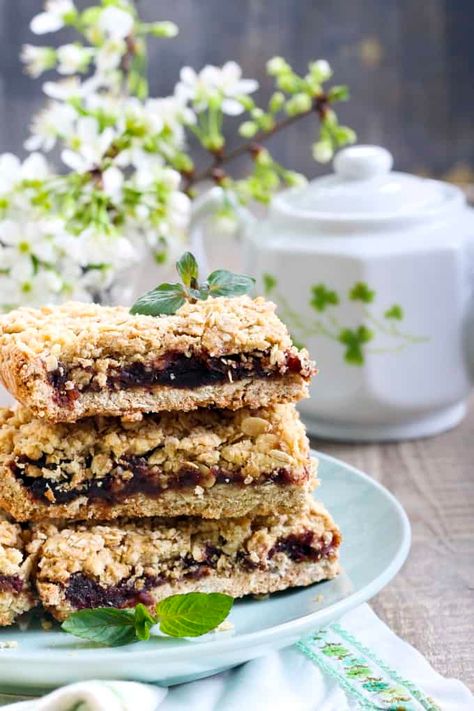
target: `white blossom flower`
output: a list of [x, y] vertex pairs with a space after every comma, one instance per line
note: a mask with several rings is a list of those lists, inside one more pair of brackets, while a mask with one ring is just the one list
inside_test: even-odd
[[112, 119], [119, 117], [123, 110], [123, 97], [120, 97], [106, 93], [90, 93], [83, 98], [83, 105], [87, 112], [94, 112], [98, 111], [108, 116]]
[[[167, 187], [174, 189], [179, 185], [180, 177], [178, 173], [171, 169], [164, 169], [162, 160], [157, 156], [153, 154], [140, 151], [135, 154], [133, 158], [134, 159], [135, 173], [132, 177], [132, 181], [135, 187], [141, 191], [145, 191], [158, 182], [162, 183]], [[175, 176], [177, 176], [177, 180], [175, 183]]]
[[123, 268], [134, 263], [136, 256], [135, 250], [127, 238], [113, 234], [105, 234], [93, 226], [85, 229], [77, 238], [77, 244], [76, 257], [81, 266], [86, 267], [89, 265], [108, 264], [116, 268]]
[[135, 130], [139, 127], [144, 132], [151, 135], [161, 132], [164, 126], [162, 117], [160, 112], [152, 108], [148, 100], [145, 104], [133, 96], [123, 104], [123, 116], [119, 121], [120, 130], [125, 131], [129, 128]]
[[72, 75], [81, 72], [87, 71], [88, 65], [95, 51], [90, 48], [81, 46], [82, 45], [70, 43], [65, 45], [60, 46], [57, 50], [58, 65], [57, 70], [60, 74], [67, 75]]
[[17, 156], [11, 153], [5, 153], [0, 156], [0, 195], [5, 195], [12, 191], [20, 179], [21, 163]]
[[45, 82], [43, 85], [43, 92], [50, 98], [61, 101], [67, 101], [71, 99], [82, 98], [87, 96], [98, 90], [102, 84], [101, 76], [95, 75], [82, 82], [77, 76], [72, 76], [58, 82]]
[[116, 166], [112, 166], [105, 170], [102, 175], [103, 192], [115, 202], [119, 202], [122, 196], [122, 190], [124, 179], [122, 172]]
[[109, 4], [100, 14], [98, 24], [98, 28], [109, 37], [116, 39], [124, 39], [131, 33], [134, 23], [133, 15], [120, 8]]
[[258, 87], [258, 83], [251, 79], [242, 79], [242, 69], [236, 62], [230, 61], [221, 66], [207, 65], [198, 73], [190, 67], [183, 67], [180, 73], [180, 82], [176, 85], [175, 93], [177, 97], [191, 102], [196, 111], [200, 112], [206, 109], [210, 100], [215, 99], [219, 100], [223, 112], [230, 115], [237, 115], [243, 112], [244, 108], [237, 98], [254, 92]]
[[117, 69], [120, 65], [123, 57], [127, 50], [126, 42], [123, 39], [114, 37], [103, 42], [97, 51], [95, 60], [96, 62], [97, 72], [101, 75]]
[[20, 179], [28, 181], [44, 181], [50, 174], [50, 170], [45, 157], [41, 153], [33, 152], [24, 161], [20, 169]]
[[191, 109], [185, 105], [181, 99], [176, 96], [167, 97], [155, 99], [148, 99], [145, 103], [144, 110], [148, 118], [149, 125], [154, 127], [156, 133], [165, 128], [170, 132], [173, 138], [173, 144], [177, 147], [183, 147], [185, 140], [184, 125], [194, 125], [197, 121], [195, 113]]
[[5, 260], [5, 264], [13, 269], [17, 267], [21, 258], [34, 256], [39, 260], [43, 262], [49, 263], [53, 261], [55, 257], [55, 249], [53, 236], [43, 232], [41, 225], [35, 222], [23, 222], [8, 219], [0, 222], [0, 242], [6, 249], [4, 254]]
[[61, 154], [61, 159], [69, 168], [81, 174], [98, 167], [116, 135], [115, 131], [111, 127], [107, 127], [101, 132], [97, 120], [92, 117], [82, 117], [77, 121], [76, 128], [76, 133], [71, 137], [68, 144], [72, 147], [63, 150]]
[[4, 195], [12, 191], [24, 180], [32, 181], [43, 180], [49, 175], [49, 169], [45, 158], [41, 154], [35, 153], [31, 154], [22, 164], [18, 157], [10, 153], [0, 154], [0, 195]]
[[41, 149], [45, 151], [50, 151], [55, 145], [58, 138], [65, 137], [69, 135], [73, 129], [75, 120], [77, 116], [76, 112], [71, 105], [55, 102], [51, 102], [48, 106], [37, 114], [33, 119], [31, 127], [31, 135], [24, 143], [26, 150], [36, 150]]
[[56, 63], [56, 53], [54, 49], [50, 47], [40, 46], [36, 46], [29, 44], [23, 45], [20, 57], [25, 66], [25, 72], [34, 78], [39, 77], [42, 73], [54, 67]]
[[56, 271], [49, 269], [42, 269], [20, 283], [20, 304], [24, 305], [28, 304], [37, 305], [49, 304], [57, 302], [63, 286], [62, 280]]
[[44, 34], [57, 31], [63, 27], [68, 16], [75, 16], [76, 10], [72, 0], [48, 0], [45, 4], [45, 11], [33, 17], [29, 27], [34, 34]]
[[[87, 289], [87, 284], [83, 283], [84, 271], [78, 263], [70, 258], [61, 260], [61, 270], [60, 274], [62, 282], [61, 296], [65, 299], [86, 302], [92, 301], [93, 295]], [[77, 237], [70, 235], [70, 239], [77, 241]]]

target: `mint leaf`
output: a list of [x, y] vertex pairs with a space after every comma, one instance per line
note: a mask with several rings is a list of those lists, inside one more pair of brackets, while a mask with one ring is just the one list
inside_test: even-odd
[[183, 287], [179, 284], [174, 284], [164, 283], [140, 297], [133, 305], [129, 311], [133, 314], [141, 314], [155, 316], [166, 314], [173, 314], [186, 302], [186, 293]]
[[61, 625], [63, 630], [78, 637], [109, 646], [119, 646], [138, 641], [135, 629], [134, 614], [133, 610], [120, 610], [113, 608], [97, 608], [95, 609], [85, 609], [71, 614]]
[[140, 603], [135, 607], [134, 619], [135, 631], [136, 636], [139, 640], [146, 641], [150, 638], [150, 629], [158, 622], [151, 614], [146, 606]]
[[236, 296], [249, 293], [256, 282], [252, 277], [234, 274], [226, 270], [216, 270], [209, 275], [208, 280], [200, 284], [198, 280], [198, 266], [195, 258], [190, 252], [186, 252], [176, 263], [176, 268], [183, 284], [173, 284], [165, 283], [158, 286], [141, 297], [134, 303], [130, 310], [131, 314], [142, 314], [156, 316], [163, 314], [173, 314], [187, 301], [193, 303], [197, 300], [205, 300], [210, 296]]
[[255, 285], [255, 279], [246, 275], [234, 274], [226, 270], [216, 270], [209, 275], [207, 282], [210, 296], [235, 296], [249, 293]]
[[216, 593], [195, 593], [172, 595], [156, 605], [156, 617], [141, 603], [132, 609], [101, 608], [80, 610], [71, 614], [62, 624], [62, 630], [78, 637], [107, 646], [120, 646], [139, 641], [149, 641], [151, 628], [159, 622], [161, 631], [165, 634], [175, 637], [193, 637], [203, 635], [218, 626], [228, 615], [233, 604], [233, 598], [227, 595]]
[[176, 269], [184, 285], [189, 288], [194, 288], [197, 286], [198, 276], [198, 265], [195, 257], [189, 252], [185, 252], [176, 264]]
[[179, 594], [171, 596], [158, 603], [156, 610], [159, 619], [160, 629], [163, 633], [173, 637], [193, 637], [202, 635], [214, 629], [227, 618], [233, 604], [233, 598], [227, 595], [219, 593], [205, 593], [196, 592], [185, 594]]

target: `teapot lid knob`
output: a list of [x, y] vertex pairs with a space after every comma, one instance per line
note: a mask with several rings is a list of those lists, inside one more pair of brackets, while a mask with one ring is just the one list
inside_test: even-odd
[[348, 179], [365, 179], [380, 175], [389, 174], [393, 164], [393, 159], [392, 155], [389, 151], [382, 147], [371, 145], [356, 145], [342, 150], [335, 156], [333, 164], [335, 172], [340, 177]]

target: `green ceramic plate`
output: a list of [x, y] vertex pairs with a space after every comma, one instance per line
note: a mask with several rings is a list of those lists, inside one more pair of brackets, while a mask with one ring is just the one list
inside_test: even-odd
[[320, 460], [320, 476], [322, 483], [317, 493], [341, 527], [343, 536], [342, 557], [343, 574], [336, 580], [273, 595], [265, 600], [246, 600], [235, 603], [230, 619], [235, 628], [230, 632], [212, 633], [195, 640], [178, 640], [159, 638], [148, 643], [140, 643], [114, 649], [95, 647], [63, 633], [59, 629], [46, 632], [40, 629], [21, 631], [15, 626], [0, 631], [0, 641], [17, 640], [18, 648], [0, 650], [0, 687], [3, 691], [20, 690], [26, 693], [91, 678], [136, 680], [166, 684], [178, 683], [209, 675], [295, 642], [304, 634], [322, 627], [371, 597], [387, 584], [399, 570], [408, 553], [410, 542], [410, 529], [407, 517], [401, 506], [387, 490], [364, 474], [340, 461], [316, 452]]

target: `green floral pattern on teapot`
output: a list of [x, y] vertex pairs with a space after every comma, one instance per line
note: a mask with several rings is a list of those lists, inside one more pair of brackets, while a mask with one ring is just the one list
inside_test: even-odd
[[[266, 296], [273, 298], [279, 308], [279, 314], [290, 330], [295, 344], [302, 348], [309, 339], [316, 337], [327, 338], [341, 344], [343, 358], [349, 365], [362, 366], [368, 353], [375, 354], [398, 352], [409, 346], [429, 341], [428, 337], [411, 334], [401, 329], [401, 323], [404, 319], [404, 310], [400, 304], [395, 303], [382, 310], [376, 309], [376, 293], [366, 282], [355, 282], [344, 296], [324, 283], [313, 284], [310, 288], [308, 303], [317, 316], [309, 321], [294, 310], [279, 289], [277, 280], [271, 273], [264, 273], [263, 278], [263, 288]], [[354, 326], [344, 325], [338, 318], [338, 309], [345, 301], [352, 302], [360, 306], [360, 323]], [[377, 345], [377, 338], [381, 336], [388, 338], [389, 344], [383, 346]]]

